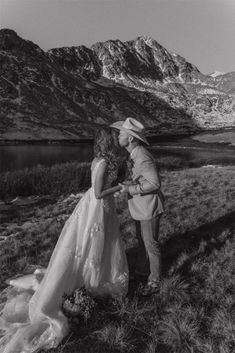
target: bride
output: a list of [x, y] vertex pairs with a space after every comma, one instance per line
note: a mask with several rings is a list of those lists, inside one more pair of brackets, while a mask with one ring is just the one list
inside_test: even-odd
[[94, 150], [95, 157], [91, 165], [92, 185], [83, 196], [66, 222], [63, 228], [46, 270], [36, 270], [33, 275], [19, 277], [9, 282], [10, 286], [6, 289], [7, 295], [7, 300], [0, 313], [0, 353], [31, 353], [41, 349], [48, 349], [56, 347], [69, 332], [68, 321], [61, 309], [63, 295], [68, 294], [83, 286], [95, 296], [104, 296], [121, 297], [126, 295], [128, 287], [128, 269], [126, 257], [119, 231], [119, 225], [115, 209], [114, 193], [120, 190], [120, 186], [111, 186], [117, 174], [117, 156], [114, 152], [115, 144], [110, 130], [101, 129], [96, 136]]

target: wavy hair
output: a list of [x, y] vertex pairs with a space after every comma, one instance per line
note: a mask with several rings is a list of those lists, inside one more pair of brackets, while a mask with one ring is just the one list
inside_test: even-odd
[[115, 179], [117, 178], [119, 159], [120, 149], [116, 138], [112, 128], [107, 127], [103, 127], [96, 130], [94, 142], [94, 157], [99, 158], [103, 158], [107, 161], [108, 165], [107, 172], [108, 173], [110, 178]]

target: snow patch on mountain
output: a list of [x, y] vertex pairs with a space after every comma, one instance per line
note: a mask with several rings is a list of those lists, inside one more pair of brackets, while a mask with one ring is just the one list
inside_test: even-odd
[[210, 88], [202, 88], [204, 89], [200, 89], [198, 92], [199, 94], [208, 95], [206, 94], [211, 95], [217, 94], [221, 95], [225, 95], [225, 93], [221, 91]]
[[225, 74], [225, 72], [222, 72], [216, 71], [208, 75], [211, 77], [216, 78], [217, 77]]

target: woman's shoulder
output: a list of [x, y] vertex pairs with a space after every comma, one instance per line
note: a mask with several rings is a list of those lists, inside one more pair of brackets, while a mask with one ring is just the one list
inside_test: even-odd
[[102, 162], [106, 162], [107, 163], [106, 159], [103, 157], [95, 157], [92, 162], [92, 164], [96, 164]]
[[107, 160], [106, 162], [105, 158], [99, 157], [95, 157], [92, 162], [91, 165], [91, 169], [93, 170], [96, 166], [96, 165], [100, 164], [105, 165], [107, 164]]

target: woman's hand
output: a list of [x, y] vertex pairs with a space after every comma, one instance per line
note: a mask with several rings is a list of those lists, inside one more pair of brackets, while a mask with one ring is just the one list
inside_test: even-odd
[[118, 184], [121, 188], [119, 192], [122, 193], [128, 193], [129, 191], [129, 186], [124, 184], [118, 183], [120, 184]]

